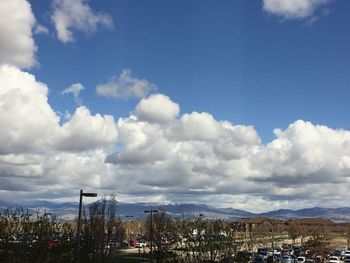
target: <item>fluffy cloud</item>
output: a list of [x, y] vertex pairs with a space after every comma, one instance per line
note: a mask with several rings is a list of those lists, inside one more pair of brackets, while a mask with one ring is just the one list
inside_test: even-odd
[[[223, 206], [232, 206], [255, 211], [286, 207], [298, 208], [315, 205], [345, 205], [350, 195], [346, 186], [350, 181], [350, 131], [335, 129], [301, 120], [292, 123], [285, 129], [275, 129], [276, 138], [264, 145], [253, 126], [241, 125], [215, 119], [209, 112], [192, 112], [179, 115], [180, 107], [167, 96], [160, 94], [154, 94], [141, 100], [129, 116], [116, 120], [111, 116], [94, 115], [84, 106], [78, 107], [69, 120], [62, 124], [58, 115], [52, 110], [47, 99], [48, 90], [46, 85], [37, 81], [32, 75], [10, 66], [1, 66], [0, 71], [0, 123], [2, 130], [0, 137], [0, 195], [4, 198], [10, 198], [15, 190], [19, 198], [41, 198], [58, 199], [76, 196], [76, 188], [92, 189], [101, 193], [117, 192], [126, 201], [144, 201], [155, 200], [181, 202], [203, 202]], [[338, 190], [335, 195], [332, 190], [335, 186]]]
[[[251, 173], [247, 159], [260, 145], [260, 139], [253, 127], [249, 126], [234, 125], [229, 122], [215, 120], [213, 116], [208, 113], [202, 113], [194, 112], [190, 114], [185, 114], [178, 119], [179, 106], [162, 94], [156, 94], [140, 101], [135, 110], [133, 115], [127, 118], [119, 118], [118, 125], [120, 150], [108, 156], [106, 162], [115, 164], [120, 170], [126, 169], [132, 173], [134, 185], [138, 182], [138, 192], [147, 193], [184, 193], [197, 195], [214, 193], [240, 191], [244, 189], [251, 191], [255, 188], [252, 183], [243, 180]], [[147, 117], [141, 118], [138, 114], [149, 108]], [[223, 150], [229, 144], [231, 152]], [[161, 114], [162, 110], [166, 112], [166, 119]], [[223, 187], [228, 184], [232, 187]]]
[[151, 83], [144, 79], [138, 79], [131, 76], [132, 72], [128, 69], [124, 69], [120, 76], [114, 76], [110, 82], [96, 86], [96, 91], [98, 95], [106, 97], [111, 97], [127, 99], [132, 97], [135, 98], [141, 98], [146, 96], [152, 91], [156, 89], [156, 85]]
[[291, 124], [285, 131], [277, 129], [275, 131], [277, 138], [261, 150], [254, 160], [254, 166], [258, 169], [262, 171], [261, 176], [266, 181], [270, 181], [280, 185], [300, 185], [304, 183], [317, 183], [321, 184], [328, 183], [337, 183], [344, 182], [349, 171], [347, 166], [346, 161], [350, 155], [350, 132], [343, 130], [335, 130], [326, 126], [318, 125], [313, 125], [312, 123], [299, 120]]
[[0, 81], [1, 85], [0, 94], [0, 125], [2, 128], [0, 135], [0, 151], [2, 154], [7, 153], [42, 152], [47, 148], [51, 147], [54, 138], [58, 132], [59, 126], [59, 119], [51, 108], [47, 101], [47, 96], [48, 90], [46, 85], [37, 81], [33, 75], [23, 72], [16, 68], [4, 65], [0, 67]]
[[35, 18], [32, 12], [31, 6], [27, 0], [2, 0], [0, 3], [0, 34], [1, 38], [0, 45], [0, 64], [5, 63], [15, 65], [22, 68], [26, 68], [32, 66], [36, 63], [35, 58], [36, 46], [32, 37], [32, 30], [35, 24]]
[[138, 104], [135, 109], [134, 113], [138, 118], [139, 120], [143, 120], [151, 122], [156, 122], [163, 123], [173, 121], [178, 116], [180, 109], [178, 104], [171, 101], [169, 97], [161, 94], [154, 94], [147, 98], [142, 99]]
[[111, 144], [116, 141], [118, 134], [115, 124], [114, 117], [110, 115], [108, 116], [103, 116], [99, 114], [91, 115], [90, 111], [86, 107], [82, 106], [77, 108], [74, 114], [69, 121], [64, 124], [61, 128], [61, 136], [57, 143], [57, 148], [70, 151], [81, 151], [89, 149], [95, 149], [105, 145], [107, 146]]
[[309, 17], [313, 16], [316, 10], [322, 6], [330, 2], [332, 0], [263, 0], [263, 8], [265, 11], [275, 15], [277, 15], [287, 19], [300, 19]]
[[64, 43], [66, 43], [74, 41], [73, 30], [82, 32], [86, 34], [92, 34], [96, 32], [98, 25], [104, 26], [108, 28], [113, 28], [113, 21], [110, 15], [103, 13], [96, 12], [90, 8], [91, 7], [87, 4], [87, 0], [54, 0], [53, 4], [53, 8], [52, 21], [54, 22], [57, 33], [58, 39]]
[[62, 91], [62, 94], [72, 94], [76, 103], [76, 104], [81, 105], [82, 103], [82, 101], [80, 97], [79, 96], [81, 91], [85, 89], [81, 83], [75, 83], [70, 86]]
[[[343, 185], [350, 181], [348, 177], [350, 166], [350, 131], [338, 130], [300, 120], [293, 123], [285, 130], [275, 129], [276, 139], [267, 144], [262, 144], [256, 131], [253, 126], [235, 125], [227, 121], [218, 121], [208, 113], [184, 113], [179, 119], [173, 117], [171, 121], [161, 122], [133, 116], [119, 119], [118, 124], [120, 149], [106, 158], [107, 163], [113, 163], [118, 170], [118, 174], [125, 174], [133, 183], [125, 188], [138, 195], [162, 196], [162, 200], [178, 201], [180, 196], [186, 196], [187, 200], [211, 200], [215, 197], [218, 201], [223, 196], [229, 196], [227, 206], [231, 202], [249, 210], [248, 203], [253, 207], [254, 199], [265, 204], [270, 203], [279, 208], [288, 204], [297, 207], [308, 205], [320, 205], [322, 200], [327, 200], [331, 204], [346, 205], [340, 201], [345, 200], [349, 195]], [[327, 189], [338, 186], [341, 192], [336, 197]], [[153, 111], [157, 113], [164, 106], [155, 104]], [[244, 197], [246, 207], [236, 201]], [[318, 189], [317, 198], [313, 193], [314, 188]], [[160, 95], [153, 95], [146, 100]]]
[[4, 65], [0, 67], [0, 81], [1, 85], [0, 94], [0, 125], [2, 129], [0, 136], [0, 154], [28, 153], [41, 153], [58, 149], [65, 149], [75, 151], [98, 148], [112, 143], [116, 140], [117, 134], [113, 116], [91, 115], [89, 111], [84, 107], [79, 107], [68, 122], [61, 126], [59, 117], [53, 110], [49, 104], [47, 96], [48, 90], [46, 85], [37, 81], [33, 75], [21, 71], [14, 67]]

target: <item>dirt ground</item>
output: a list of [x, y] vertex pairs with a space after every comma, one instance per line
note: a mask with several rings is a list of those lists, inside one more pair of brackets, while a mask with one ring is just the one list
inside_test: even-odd
[[346, 248], [347, 246], [347, 239], [343, 237], [335, 237], [331, 239], [331, 246], [335, 248]]

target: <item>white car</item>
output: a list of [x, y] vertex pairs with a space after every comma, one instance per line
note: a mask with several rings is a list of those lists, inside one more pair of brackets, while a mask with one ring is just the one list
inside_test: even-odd
[[306, 258], [302, 256], [299, 256], [296, 260], [297, 263], [304, 263], [306, 260]]
[[339, 263], [342, 261], [340, 261], [339, 257], [335, 256], [331, 256], [328, 261], [328, 263]]
[[143, 248], [147, 246], [147, 243], [145, 242], [138, 242], [135, 244], [135, 248]]

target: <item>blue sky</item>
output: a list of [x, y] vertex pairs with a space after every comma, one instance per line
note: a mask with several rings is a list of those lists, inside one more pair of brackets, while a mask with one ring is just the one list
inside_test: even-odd
[[[74, 82], [80, 82], [87, 88], [81, 95], [85, 104], [93, 111], [125, 116], [136, 106], [137, 100], [107, 100], [96, 96], [95, 85], [108, 81], [113, 75], [119, 75], [124, 68], [130, 68], [135, 76], [146, 79], [157, 85], [159, 92], [167, 95], [180, 104], [183, 112], [200, 111], [210, 112], [218, 119], [231, 121], [235, 123], [254, 125], [266, 143], [274, 137], [272, 130], [277, 127], [286, 128], [288, 124], [298, 119], [303, 119], [337, 128], [350, 128], [347, 116], [349, 112], [348, 93], [350, 82], [348, 71], [350, 35], [344, 25], [348, 24], [348, 3], [344, 1], [335, 1], [317, 11], [318, 20], [309, 25], [307, 19], [286, 20], [263, 11], [261, 1], [88, 1], [92, 8], [101, 12], [106, 12], [112, 16], [114, 23], [114, 29], [100, 28], [96, 34], [87, 36], [79, 32], [75, 33], [75, 42], [64, 45], [53, 36], [41, 35], [36, 37], [40, 67], [32, 69], [38, 78], [49, 85], [51, 92], [50, 99], [55, 109], [63, 111], [69, 107], [72, 111], [74, 106], [68, 97], [60, 95], [62, 90]], [[31, 1], [34, 13], [39, 21], [52, 30], [54, 29], [48, 18], [51, 6], [48, 2], [38, 1]], [[327, 10], [327, 15], [322, 15], [323, 10]]]
[[350, 182], [350, 145], [349, 102], [350, 35], [347, 29], [350, 2], [338, 0], [239, 0], [235, 1], [185, 0], [168, 1], [160, 0], [137, 1], [123, 0], [2, 0], [0, 6], [0, 127], [0, 199], [41, 199], [57, 201], [75, 200], [79, 189], [97, 191], [99, 195], [114, 192], [120, 201], [193, 202], [257, 211], [285, 208], [298, 208], [314, 206], [345, 206], [350, 197], [348, 186]]

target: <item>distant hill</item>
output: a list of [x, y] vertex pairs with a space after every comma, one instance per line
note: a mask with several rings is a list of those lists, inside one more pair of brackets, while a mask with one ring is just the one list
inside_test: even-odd
[[[232, 221], [242, 218], [265, 217], [285, 219], [315, 217], [321, 217], [328, 218], [334, 221], [343, 221], [350, 222], [350, 207], [334, 208], [320, 208], [318, 207], [295, 210], [284, 209], [262, 213], [251, 213], [246, 211], [229, 208], [218, 208], [202, 204], [195, 204], [177, 203], [173, 204], [155, 203], [118, 203], [117, 208], [118, 215], [123, 219], [127, 215], [131, 215], [137, 219], [145, 219], [147, 215], [143, 211], [153, 209], [162, 209], [168, 212], [175, 218], [177, 217], [187, 219], [192, 219], [202, 214], [207, 218], [220, 218]], [[6, 208], [22, 207], [30, 210], [32, 214], [39, 209], [42, 212], [46, 211], [55, 213], [57, 217], [63, 220], [73, 220], [76, 216], [78, 212], [78, 203], [73, 202], [67, 203], [58, 203], [46, 201], [25, 201], [21, 203], [0, 201], [0, 211]]]
[[263, 213], [259, 215], [265, 217], [277, 218], [288, 219], [304, 217], [321, 217], [328, 218], [334, 221], [349, 221], [350, 223], [350, 207], [332, 208], [325, 208], [316, 207], [312, 208], [308, 208], [297, 210], [290, 210], [284, 209]]

